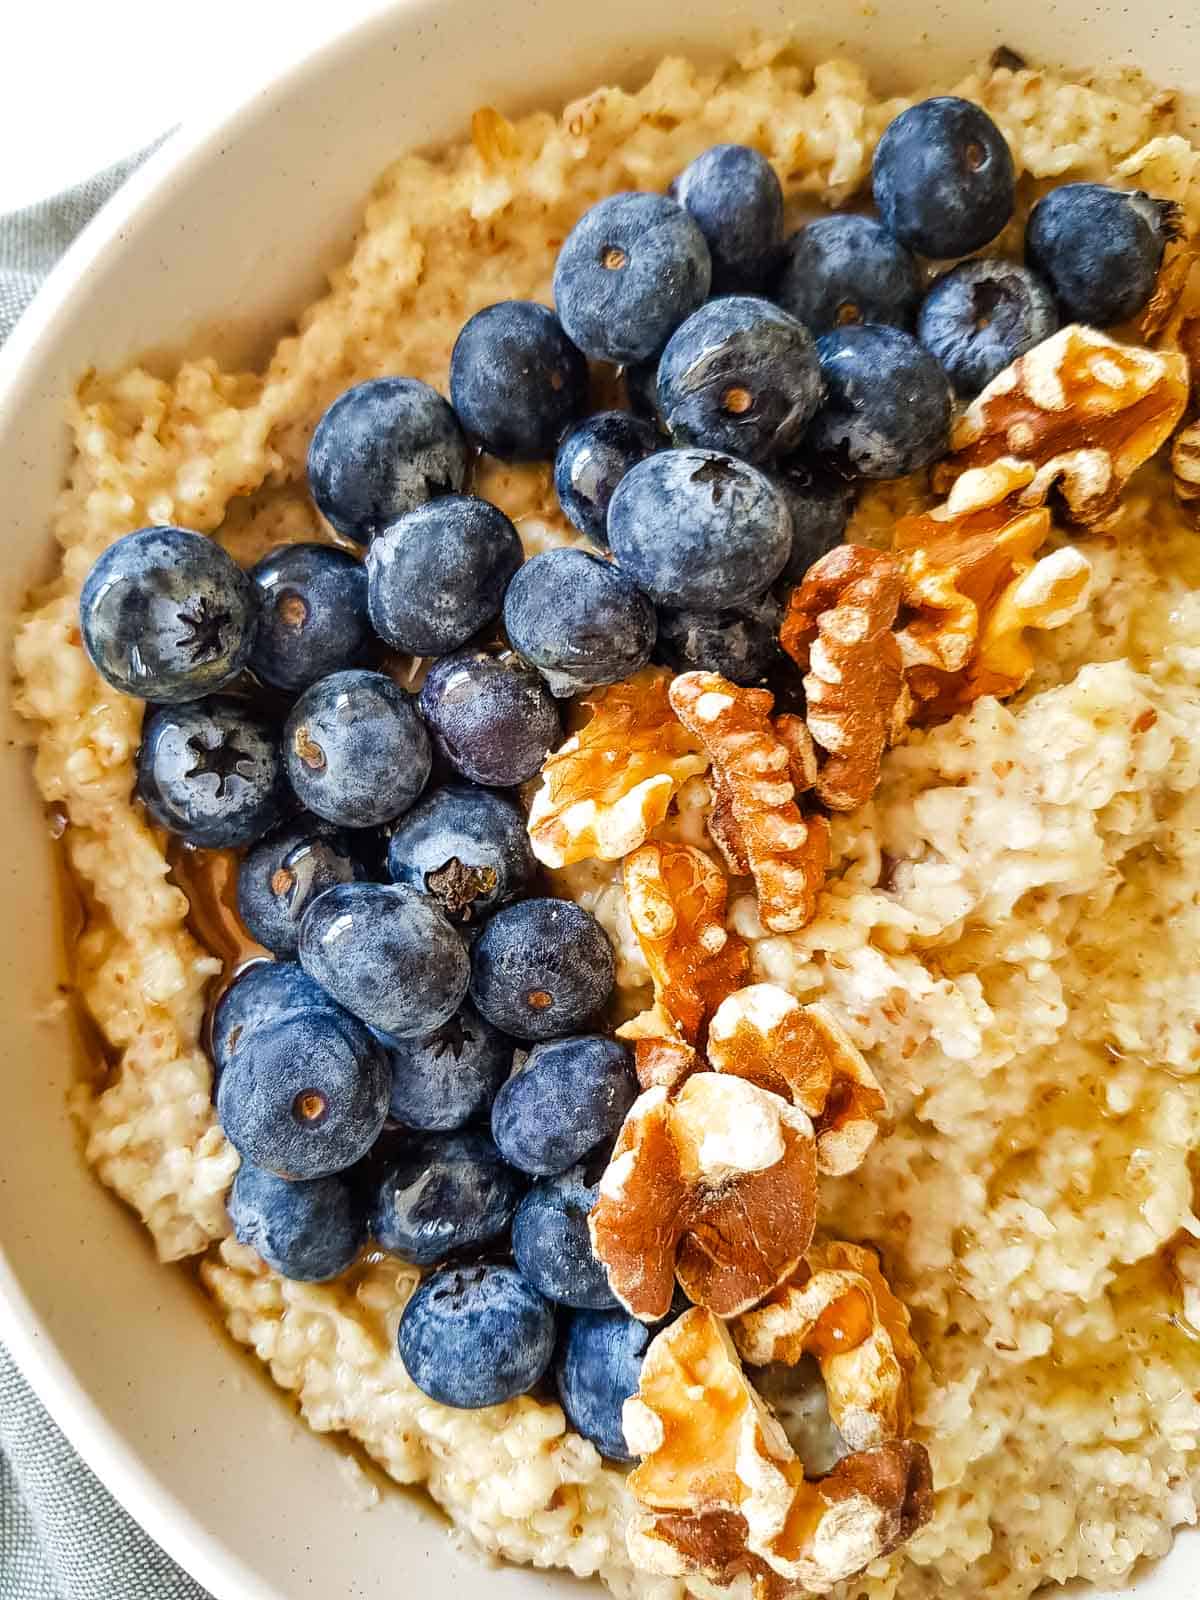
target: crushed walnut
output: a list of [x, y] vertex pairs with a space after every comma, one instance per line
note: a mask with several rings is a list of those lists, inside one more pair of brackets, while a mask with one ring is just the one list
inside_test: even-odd
[[710, 763], [699, 742], [681, 725], [668, 702], [669, 672], [648, 667], [627, 680], [592, 692], [582, 702], [592, 711], [589, 721], [546, 760], [529, 812], [528, 828], [535, 857], [549, 867], [560, 868], [590, 858], [619, 860], [640, 845], [666, 816], [673, 796], [687, 779], [704, 772]]
[[[924, 1448], [887, 1429], [888, 1407], [876, 1404], [870, 1365], [859, 1365], [858, 1410], [879, 1420], [880, 1443], [847, 1453], [824, 1478], [808, 1480], [779, 1423], [748, 1380], [730, 1333], [712, 1313], [694, 1308], [656, 1336], [645, 1356], [638, 1394], [625, 1403], [624, 1428], [631, 1448], [643, 1458], [628, 1480], [639, 1508], [627, 1532], [632, 1557], [650, 1571], [675, 1576], [703, 1576], [720, 1583], [745, 1572], [758, 1595], [785, 1594], [784, 1583], [821, 1595], [896, 1547], [929, 1518], [932, 1500], [929, 1465]], [[841, 1362], [863, 1345], [889, 1341], [867, 1276], [837, 1271], [824, 1296], [811, 1287], [826, 1269], [817, 1267], [806, 1281], [810, 1304], [825, 1303], [807, 1337], [810, 1348], [838, 1345]]]
[[862, 546], [842, 545], [818, 559], [792, 593], [779, 638], [784, 649], [804, 672], [808, 732], [826, 757], [817, 772], [815, 788], [818, 798], [833, 811], [850, 811], [865, 803], [877, 785], [883, 751], [900, 734], [907, 720], [907, 700], [901, 668], [900, 648], [892, 631], [901, 599], [901, 567], [895, 556]]
[[676, 1093], [657, 1086], [642, 1094], [628, 1113], [588, 1220], [593, 1250], [605, 1268], [613, 1294], [632, 1315], [650, 1322], [664, 1317], [670, 1309], [676, 1280], [693, 1303], [728, 1318], [754, 1305], [792, 1274], [812, 1239], [816, 1205], [816, 1147], [812, 1122], [800, 1108], [744, 1079], [702, 1070], [687, 1077]]
[[953, 428], [950, 456], [934, 470], [934, 486], [948, 495], [952, 515], [998, 505], [1009, 498], [1022, 509], [1044, 504], [1055, 489], [1069, 519], [1086, 527], [1101, 523], [1112, 513], [1129, 478], [1168, 440], [1183, 415], [1189, 392], [1188, 360], [1182, 353], [1123, 344], [1098, 330], [1073, 323], [1033, 348], [1005, 369], [975, 399]]
[[755, 880], [761, 920], [771, 931], [786, 932], [805, 926], [813, 916], [829, 859], [829, 833], [826, 818], [800, 814], [792, 772], [792, 747], [781, 740], [770, 718], [775, 701], [768, 690], [740, 687], [715, 673], [689, 672], [674, 679], [669, 692], [671, 704], [682, 723], [703, 743], [711, 758], [725, 813], [723, 828], [736, 830], [736, 852]]
[[744, 981], [750, 958], [744, 941], [724, 927], [728, 887], [725, 875], [713, 859], [696, 847], [649, 841], [627, 856], [623, 869], [624, 887], [631, 923], [650, 970], [655, 990], [655, 1007], [617, 1030], [621, 1038], [678, 1037], [694, 1045], [718, 1004]]
[[726, 998], [711, 1019], [706, 1056], [713, 1070], [742, 1076], [801, 1107], [813, 1120], [816, 1137], [818, 1172], [841, 1177], [860, 1165], [875, 1138], [887, 1109], [884, 1093], [858, 1048], [821, 1003], [803, 1006], [787, 990], [766, 983], [745, 987]]

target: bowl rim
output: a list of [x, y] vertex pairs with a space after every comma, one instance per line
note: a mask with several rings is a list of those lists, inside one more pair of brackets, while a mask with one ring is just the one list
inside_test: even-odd
[[[62, 319], [85, 304], [96, 276], [124, 251], [128, 236], [178, 182], [185, 181], [280, 98], [302, 94], [377, 38], [382, 42], [393, 30], [399, 13], [437, 15], [440, 0], [375, 0], [371, 10], [260, 78], [255, 87], [214, 85], [207, 105], [188, 123], [178, 126], [97, 212], [54, 265], [0, 351], [0, 436], [5, 432], [21, 404], [23, 394], [37, 379], [44, 355]], [[0, 1242], [0, 1336], [23, 1378], [71, 1446], [116, 1501], [174, 1562], [213, 1594], [247, 1600], [280, 1600], [277, 1593], [204, 1527], [192, 1511], [167, 1488], [105, 1418], [58, 1349], [51, 1332], [33, 1310]]]

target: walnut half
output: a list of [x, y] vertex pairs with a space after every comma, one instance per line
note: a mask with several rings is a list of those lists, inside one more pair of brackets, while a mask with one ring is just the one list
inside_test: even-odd
[[[823, 1478], [810, 1482], [779, 1424], [747, 1379], [730, 1333], [711, 1312], [693, 1308], [657, 1336], [646, 1353], [638, 1394], [625, 1403], [624, 1428], [631, 1449], [643, 1458], [628, 1480], [640, 1509], [631, 1520], [627, 1537], [634, 1562], [650, 1571], [678, 1576], [702, 1575], [721, 1584], [747, 1573], [755, 1595], [778, 1595], [794, 1584], [813, 1594], [825, 1594], [909, 1537], [929, 1517], [932, 1500], [928, 1458], [922, 1446], [892, 1433], [878, 1444], [850, 1452]], [[809, 1344], [825, 1346], [841, 1325], [854, 1349], [863, 1346], [882, 1324], [848, 1297], [872, 1292], [839, 1280], [830, 1287]]]

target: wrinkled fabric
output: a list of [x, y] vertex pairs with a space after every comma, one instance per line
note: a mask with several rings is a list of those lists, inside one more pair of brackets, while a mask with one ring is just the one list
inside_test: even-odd
[[[182, 1572], [121, 1508], [79, 1458], [37, 1400], [6, 1350], [0, 1345], [0, 1600], [208, 1600], [207, 1592]], [[8, 335], [58, 257], [130, 173], [157, 147], [157, 143], [62, 193], [0, 219], [0, 342]]]

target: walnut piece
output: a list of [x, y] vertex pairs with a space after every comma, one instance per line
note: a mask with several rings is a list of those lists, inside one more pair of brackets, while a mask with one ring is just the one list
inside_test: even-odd
[[1065, 547], [1037, 560], [1036, 553], [1051, 531], [1050, 512], [1044, 507], [1022, 510], [1006, 500], [997, 506], [953, 516], [946, 505], [899, 520], [893, 533], [894, 549], [903, 567], [903, 602], [910, 617], [897, 634], [906, 679], [921, 721], [950, 716], [984, 694], [1012, 695], [1032, 672], [1033, 660], [1023, 637], [1027, 627], [1059, 627], [1087, 605], [1092, 566], [1076, 547]]
[[631, 924], [650, 969], [655, 991], [655, 1008], [617, 1031], [623, 1038], [646, 1038], [649, 1017], [653, 1017], [652, 1036], [679, 1037], [691, 1044], [698, 1042], [706, 1022], [721, 1001], [744, 981], [750, 958], [744, 941], [724, 927], [728, 886], [723, 870], [705, 852], [690, 846], [650, 841], [627, 856], [622, 871]]
[[717, 805], [725, 805], [736, 827], [739, 852], [755, 881], [761, 920], [772, 931], [790, 931], [804, 926], [812, 918], [829, 861], [828, 825], [802, 816], [796, 802], [790, 747], [779, 738], [771, 721], [774, 699], [768, 690], [738, 687], [716, 673], [688, 672], [674, 679], [669, 689], [670, 702], [681, 722], [707, 747], [718, 784]]
[[909, 1314], [884, 1280], [874, 1251], [840, 1241], [812, 1246], [794, 1277], [736, 1323], [731, 1332], [744, 1361], [759, 1367], [775, 1361], [795, 1365], [805, 1353], [815, 1356], [825, 1382], [831, 1419], [852, 1451], [870, 1448], [906, 1434], [910, 1423], [909, 1385], [920, 1355], [909, 1331]]
[[901, 565], [895, 556], [863, 546], [841, 545], [819, 559], [792, 592], [779, 639], [783, 648], [806, 674], [807, 727], [816, 745], [827, 754], [816, 776], [816, 796], [833, 811], [852, 811], [866, 802], [877, 784], [883, 752], [904, 728], [908, 709], [899, 646], [892, 631], [901, 599]]
[[772, 1598], [786, 1593], [785, 1583], [821, 1595], [896, 1547], [927, 1519], [932, 1505], [928, 1459], [923, 1447], [897, 1437], [845, 1456], [823, 1479], [808, 1481], [781, 1427], [746, 1378], [729, 1332], [710, 1312], [693, 1308], [657, 1336], [646, 1353], [637, 1394], [625, 1403], [624, 1428], [631, 1449], [643, 1458], [628, 1480], [640, 1509], [631, 1520], [628, 1538], [633, 1561], [650, 1571], [677, 1576], [702, 1575], [720, 1583], [746, 1572], [753, 1594]]
[[1200, 419], [1180, 430], [1173, 442], [1171, 454], [1171, 465], [1175, 495], [1180, 505], [1194, 517], [1200, 516], [1200, 427]]
[[617, 860], [642, 844], [652, 829], [663, 821], [675, 792], [689, 778], [708, 769], [708, 757], [675, 716], [668, 701], [669, 672], [647, 667], [627, 680], [592, 692], [582, 703], [593, 712], [588, 722], [547, 759], [529, 813], [529, 833], [535, 857], [555, 869], [592, 857]]
[[1020, 357], [994, 379], [971, 404], [952, 430], [952, 454], [934, 470], [935, 487], [948, 494], [952, 515], [976, 511], [1014, 497], [1014, 507], [1027, 508], [1043, 505], [1055, 488], [1072, 520], [1089, 527], [1111, 515], [1130, 476], [1166, 442], [1181, 418], [1188, 398], [1188, 363], [1184, 354], [1123, 344], [1097, 329], [1070, 324]]
[[593, 1250], [605, 1267], [613, 1294], [632, 1315], [649, 1322], [662, 1318], [670, 1308], [676, 1279], [693, 1302], [727, 1318], [751, 1307], [792, 1274], [812, 1239], [816, 1200], [815, 1137], [807, 1114], [744, 1079], [699, 1071], [686, 1079], [674, 1097], [662, 1086], [641, 1094], [625, 1120], [588, 1221]]
[[772, 984], [755, 984], [729, 995], [714, 1014], [709, 1027], [707, 1054], [711, 1069], [743, 1077], [799, 1106], [812, 1118], [816, 1135], [818, 1172], [840, 1177], [860, 1165], [877, 1134], [887, 1110], [886, 1097], [855, 1044], [821, 1003], [802, 1006], [790, 993]]
[[654, 1036], [636, 1037], [634, 1044], [635, 1070], [641, 1090], [661, 1087], [670, 1090], [678, 1088], [684, 1080], [701, 1067], [700, 1057], [692, 1046], [674, 1038]]

